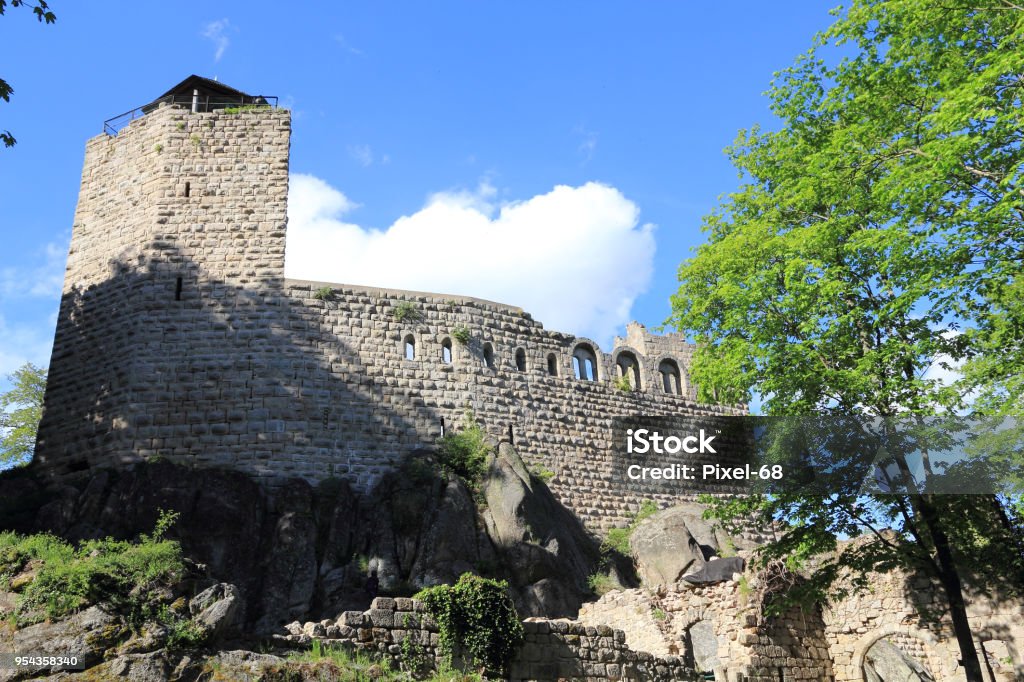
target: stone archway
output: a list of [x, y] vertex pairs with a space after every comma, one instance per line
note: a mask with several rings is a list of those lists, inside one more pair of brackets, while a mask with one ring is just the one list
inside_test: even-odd
[[859, 675], [859, 679], [865, 682], [929, 682], [948, 679], [957, 668], [956, 658], [948, 655], [931, 633], [906, 626], [888, 626], [866, 634], [858, 643], [852, 658], [853, 668]]

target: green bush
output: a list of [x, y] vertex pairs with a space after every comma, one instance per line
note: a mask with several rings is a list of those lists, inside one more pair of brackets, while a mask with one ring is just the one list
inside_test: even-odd
[[446, 434], [439, 441], [439, 461], [444, 468], [454, 473], [472, 485], [477, 484], [484, 474], [490, 449], [485, 440], [485, 433], [471, 411], [465, 414], [464, 427], [461, 431]]
[[[148, 606], [145, 600], [157, 587], [174, 585], [184, 575], [184, 564], [179, 543], [162, 538], [178, 515], [162, 511], [153, 534], [141, 536], [138, 542], [118, 541], [110, 538], [83, 542], [76, 548], [59, 538], [46, 534], [20, 536], [14, 533], [0, 533], [0, 584], [19, 593], [15, 612], [21, 625], [48, 618], [60, 618], [89, 604], [104, 602], [125, 608], [132, 614], [138, 614]], [[24, 584], [12, 582], [27, 568], [35, 569], [35, 575]]]
[[588, 577], [587, 584], [591, 591], [599, 597], [604, 595], [614, 590], [622, 589], [621, 585], [611, 574], [600, 572], [596, 572]]
[[630, 377], [627, 373], [622, 376], [614, 379], [614, 386], [619, 390], [625, 392], [630, 392], [634, 391]]
[[472, 337], [469, 329], [461, 324], [451, 330], [451, 336], [456, 339], [456, 341], [463, 345], [467, 345]]
[[542, 466], [530, 468], [530, 474], [534, 477], [546, 484], [552, 480], [556, 475], [554, 472]]
[[440, 585], [422, 590], [415, 597], [423, 602], [438, 625], [440, 651], [450, 665], [457, 653], [469, 663], [477, 665], [492, 674], [502, 674], [523, 638], [523, 627], [508, 591], [508, 582], [486, 579], [465, 572], [455, 585]]
[[334, 289], [328, 286], [324, 286], [316, 290], [313, 294], [313, 298], [317, 300], [326, 301], [333, 300], [334, 296]]
[[396, 321], [401, 322], [407, 321], [412, 322], [417, 322], [423, 319], [423, 314], [419, 311], [413, 303], [407, 301], [403, 301], [394, 306], [392, 314]]
[[629, 540], [633, 532], [642, 521], [657, 513], [658, 509], [657, 505], [651, 500], [646, 500], [641, 503], [640, 508], [633, 516], [629, 524], [623, 528], [613, 528], [609, 530], [605, 540], [601, 544], [601, 553], [616, 552], [626, 556], [630, 554]]
[[172, 609], [165, 604], [160, 607], [156, 619], [168, 629], [167, 647], [173, 649], [180, 649], [195, 648], [205, 643], [208, 633], [204, 627], [190, 618]]

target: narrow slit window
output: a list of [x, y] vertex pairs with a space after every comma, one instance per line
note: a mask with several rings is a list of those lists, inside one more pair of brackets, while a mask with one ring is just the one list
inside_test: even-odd
[[404, 353], [405, 359], [410, 360], [415, 360], [415, 338], [411, 335], [406, 335], [404, 343]]
[[442, 362], [445, 364], [452, 364], [452, 345], [451, 340], [447, 338], [442, 341]]
[[548, 355], [547, 360], [547, 368], [549, 376], [558, 376], [558, 368], [557, 359], [556, 355], [552, 353]]
[[180, 302], [182, 293], [183, 285], [183, 278], [179, 276], [176, 280], [175, 291], [175, 300]]
[[494, 364], [494, 353], [493, 346], [489, 343], [485, 343], [483, 350], [483, 355], [485, 364], [487, 368], [493, 369], [495, 365]]
[[526, 355], [524, 349], [521, 348], [516, 350], [515, 359], [516, 367], [519, 372], [526, 372]]
[[190, 197], [190, 182], [186, 181], [184, 190], [184, 194], [185, 198]]

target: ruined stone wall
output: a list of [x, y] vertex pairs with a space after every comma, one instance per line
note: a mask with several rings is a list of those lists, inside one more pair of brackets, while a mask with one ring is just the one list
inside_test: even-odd
[[[188, 466], [227, 466], [272, 482], [296, 476], [312, 481], [343, 476], [364, 492], [415, 449], [434, 446], [443, 429], [459, 428], [469, 407], [493, 440], [512, 439], [531, 467], [553, 471], [552, 490], [596, 532], [624, 523], [646, 498], [665, 506], [694, 492], [682, 485], [626, 482], [623, 442], [615, 442], [613, 427], [619, 417], [736, 414], [740, 409], [697, 405], [686, 371], [692, 349], [677, 336], [655, 337], [636, 324], [609, 354], [590, 341], [546, 329], [517, 307], [462, 297], [283, 279], [289, 135], [288, 112], [275, 110], [200, 113], [164, 106], [133, 122], [114, 137], [99, 136], [88, 143], [37, 454], [42, 467], [62, 476], [99, 466], [123, 466], [142, 459], [165, 458]], [[622, 352], [632, 352], [640, 366], [640, 385], [627, 392], [614, 385]], [[576, 379], [572, 358], [585, 350], [596, 355], [596, 381]], [[681, 390], [667, 395], [657, 366], [667, 358], [679, 365]], [[451, 363], [442, 361], [442, 342], [451, 343]], [[414, 359], [406, 359], [406, 340], [415, 344]], [[468, 344], [458, 342], [456, 329], [468, 331]]]
[[[588, 626], [611, 622], [624, 631], [632, 647], [660, 656], [677, 656], [690, 666], [714, 670], [716, 678], [736, 682], [777, 682], [781, 680], [834, 680], [838, 682], [863, 682], [863, 666], [872, 646], [884, 639], [926, 670], [935, 680], [952, 681], [965, 679], [941, 586], [927, 579], [896, 570], [870, 576], [868, 589], [807, 613], [798, 609], [761, 621], [751, 607], [754, 596], [747, 581], [757, 581], [756, 574], [747, 574], [746, 579], [696, 586], [683, 582], [656, 590], [623, 590], [610, 592], [597, 601], [583, 605], [577, 621]], [[1007, 682], [1024, 678], [1021, 653], [1024, 640], [1024, 603], [1007, 595], [982, 595], [967, 589], [968, 612], [986, 682]], [[705, 624], [703, 631], [693, 629], [700, 624]]]
[[[865, 657], [872, 645], [884, 639], [921, 663], [936, 680], [963, 680], [964, 674], [958, 663], [960, 652], [952, 628], [944, 593], [940, 585], [924, 577], [915, 577], [898, 570], [882, 574], [872, 574], [867, 591], [830, 605], [824, 612], [825, 633], [833, 660], [837, 682], [860, 682]], [[1024, 605], [1017, 599], [998, 594], [988, 595], [976, 594], [966, 587], [968, 615], [986, 679], [996, 682], [1024, 678], [1024, 659], [1021, 654], [1024, 643]]]
[[[565, 620], [530, 619], [524, 622], [524, 640], [514, 655], [509, 667], [507, 679], [513, 682], [544, 681], [568, 679], [590, 682], [622, 680], [664, 681], [701, 679], [675, 656], [658, 657], [629, 647], [623, 632], [605, 625], [589, 626]], [[436, 667], [440, 662], [437, 625], [426, 613], [423, 605], [411, 599], [376, 598], [368, 612], [346, 611], [334, 622], [291, 624], [285, 640], [304, 646], [315, 638], [332, 645], [348, 645], [358, 650], [371, 651], [390, 658], [400, 665], [410, 663], [409, 651], [419, 654]]]
[[656, 591], [636, 589], [611, 592], [596, 602], [584, 605], [577, 619], [587, 625], [610, 622], [623, 629], [632, 645], [658, 655], [678, 656], [689, 666], [715, 673], [715, 679], [731, 682], [771, 682], [801, 680], [831, 680], [832, 668], [822, 620], [815, 614], [804, 614], [795, 610], [760, 626], [748, 602], [746, 590], [738, 580], [705, 585], [691, 585], [682, 581], [671, 589]]

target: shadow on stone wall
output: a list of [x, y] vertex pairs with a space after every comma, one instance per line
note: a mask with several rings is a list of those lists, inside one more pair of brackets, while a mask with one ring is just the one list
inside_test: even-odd
[[[585, 580], [598, 551], [577, 520], [543, 488], [512, 514], [560, 511], [558, 528], [539, 533], [536, 521], [526, 523], [533, 536], [495, 545], [484, 526], [471, 491], [458, 478], [440, 473], [429, 449], [403, 454], [388, 435], [414, 429], [378, 392], [373, 376], [344, 381], [330, 367], [329, 355], [345, 356], [349, 365], [359, 358], [337, 337], [329, 354], [320, 346], [331, 334], [318, 326], [317, 311], [297, 305], [272, 287], [253, 290], [196, 277], [196, 267], [165, 246], [162, 260], [145, 269], [117, 261], [108, 282], [64, 295], [36, 461], [0, 479], [0, 499], [6, 500], [2, 525], [23, 532], [52, 531], [73, 540], [106, 536], [129, 538], [152, 529], [161, 509], [182, 515], [168, 536], [180, 540], [187, 556], [206, 565], [211, 576], [240, 586], [246, 599], [245, 621], [257, 631], [270, 631], [297, 619], [334, 616], [343, 609], [364, 608], [370, 598], [363, 589], [367, 570], [378, 570], [384, 592], [412, 594], [420, 586], [452, 581], [465, 571], [511, 579], [525, 615], [572, 615], [585, 595]], [[381, 467], [391, 469], [368, 494], [356, 494], [346, 477], [360, 474], [345, 448], [341, 429], [334, 443], [310, 438], [302, 425], [323, 418], [324, 406], [363, 404], [374, 414], [372, 428], [379, 434]], [[536, 557], [538, 552], [551, 557], [531, 574], [516, 571], [523, 561], [507, 562], [511, 554]], [[321, 465], [332, 467], [316, 487], [302, 478]], [[272, 472], [271, 486], [261, 485], [260, 474]], [[345, 419], [335, 411], [325, 419]]]

